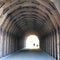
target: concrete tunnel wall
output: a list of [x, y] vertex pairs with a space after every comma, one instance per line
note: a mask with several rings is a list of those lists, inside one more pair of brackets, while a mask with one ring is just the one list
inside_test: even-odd
[[[21, 40], [17, 37], [12, 34], [9, 33], [5, 31], [0, 30], [0, 57], [5, 56], [11, 53], [16, 51], [17, 50], [21, 49], [23, 46], [22, 45], [24, 44], [23, 40]], [[60, 56], [60, 53], [60, 52], [57, 52], [57, 46], [59, 44], [60, 46], [60, 30], [59, 32], [58, 36], [59, 34], [59, 43], [57, 45], [57, 35], [57, 34], [55, 30], [54, 31], [49, 34], [49, 35], [44, 37], [41, 41], [41, 49], [48, 53], [49, 55], [54, 57], [54, 58], [58, 59], [58, 55]], [[59, 60], [60, 58], [59, 56]]]
[[[49, 54], [49, 55], [55, 57], [53, 58], [57, 58], [55, 59], [58, 60], [59, 59], [60, 60], [60, 30], [59, 29], [57, 34], [56, 30], [55, 30], [50, 33], [50, 34], [43, 38], [43, 40], [41, 40], [41, 46], [42, 50], [43, 50]], [[58, 47], [59, 45], [59, 49]], [[59, 37], [58, 38], [58, 36], [59, 36]]]
[[[6, 56], [7, 55], [13, 52], [22, 48], [24, 43], [23, 44], [23, 40], [21, 38], [22, 35], [23, 37], [24, 33], [32, 31], [36, 31], [37, 32], [41, 35], [43, 39], [41, 39], [41, 49], [48, 53], [50, 55], [54, 57], [58, 60], [60, 60], [60, 28], [59, 30], [60, 26], [60, 15], [54, 4], [50, 0], [46, 1], [48, 0], [9, 0], [7, 1], [5, 0], [5, 2], [2, 0], [1, 2], [0, 9], [1, 7], [0, 12], [0, 57]], [[56, 30], [53, 30], [54, 29]]]
[[20, 45], [20, 41], [18, 37], [13, 35], [14, 34], [9, 33], [5, 31], [2, 32], [2, 30], [0, 30], [0, 57], [5, 56], [11, 53], [12, 53], [17, 50], [21, 48], [22, 47], [18, 45]]
[[57, 47], [56, 42], [56, 35], [53, 33], [55, 32], [52, 33], [43, 39], [42, 44], [42, 49], [48, 53], [50, 55], [56, 58], [57, 56], [56, 57], [57, 53], [56, 48]]
[[[59, 31], [59, 50], [60, 50], [60, 31]], [[60, 51], [59, 51], [59, 60], [60, 60]], [[60, 30], [60, 29], [59, 29]]]

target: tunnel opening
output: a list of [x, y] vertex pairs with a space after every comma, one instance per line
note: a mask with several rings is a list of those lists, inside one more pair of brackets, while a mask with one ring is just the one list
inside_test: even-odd
[[26, 37], [25, 42], [25, 49], [40, 49], [40, 45], [39, 47], [40, 43], [38, 36], [34, 35], [30, 35]]

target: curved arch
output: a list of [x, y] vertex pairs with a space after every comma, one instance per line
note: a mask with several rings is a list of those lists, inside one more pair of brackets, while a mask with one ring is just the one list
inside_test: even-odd
[[[21, 24], [18, 23], [22, 23], [22, 26], [25, 26], [26, 27], [25, 25], [25, 22], [23, 22], [23, 23], [21, 22], [21, 19], [26, 20], [28, 18], [30, 19], [29, 17], [30, 15], [34, 17], [31, 17], [31, 19], [37, 20], [37, 19], [40, 20], [38, 21], [39, 23], [41, 22], [42, 23], [42, 26], [44, 25], [44, 21], [45, 21], [45, 24], [48, 24], [46, 22], [50, 21], [52, 25], [56, 28], [57, 28], [58, 25], [57, 20], [56, 20], [54, 12], [57, 12], [58, 14], [57, 10], [54, 5], [51, 1], [48, 1], [46, 2], [46, 0], [43, 1], [41, 0], [40, 2], [39, 0], [35, 0], [35, 1], [32, 0], [32, 1], [28, 1], [28, 0], [25, 1], [20, 1], [20, 3], [17, 1], [8, 6], [7, 6], [4, 8], [3, 13], [4, 14], [7, 13], [7, 16], [5, 20], [8, 20], [9, 19], [9, 22], [6, 24], [6, 21], [4, 21], [4, 25], [3, 26], [6, 25], [5, 28], [7, 31], [10, 31], [13, 32], [14, 31], [14, 33], [20, 29], [24, 31], [24, 29], [23, 28], [25, 28], [23, 27], [23, 28], [17, 28], [15, 29], [15, 32], [14, 29], [12, 29], [14, 25], [17, 24], [19, 27]], [[16, 12], [18, 12], [17, 14]], [[44, 4], [44, 3], [46, 3]], [[48, 4], [46, 5], [46, 4]], [[51, 6], [49, 7], [49, 6]], [[52, 16], [54, 16], [52, 17]], [[15, 20], [17, 20], [15, 21]], [[43, 20], [41, 21], [41, 20]], [[18, 4], [17, 3], [18, 3]], [[54, 10], [55, 9], [55, 10]], [[27, 10], [28, 10], [28, 11]], [[10, 18], [10, 19], [9, 18]], [[39, 21], [40, 21], [40, 22]], [[42, 21], [43, 21], [43, 22]], [[24, 23], [24, 24], [23, 23]], [[17, 27], [17, 26], [16, 27]]]

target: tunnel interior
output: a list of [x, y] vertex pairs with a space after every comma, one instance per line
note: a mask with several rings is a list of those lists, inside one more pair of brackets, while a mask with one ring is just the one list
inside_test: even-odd
[[60, 53], [59, 50], [60, 47], [58, 46], [60, 45], [59, 43], [60, 41], [59, 42], [60, 37], [59, 39], [60, 30], [59, 32], [60, 28], [59, 22], [60, 17], [58, 16], [60, 16], [58, 11], [54, 4], [54, 3], [49, 0], [19, 0], [15, 1], [11, 0], [13, 1], [8, 1], [2, 6], [0, 7], [4, 9], [3, 10], [1, 17], [2, 17], [1, 20], [3, 20], [3, 21], [0, 27], [0, 57], [7, 56], [5, 55], [11, 54], [11, 53], [21, 49], [24, 48], [24, 43], [25, 37], [29, 36], [27, 35], [32, 35], [34, 34], [38, 36], [39, 38], [40, 45], [39, 43], [39, 45], [41, 50], [45, 51], [47, 53], [51, 56], [52, 56], [57, 59], [60, 59], [59, 56], [60, 56], [59, 53]]

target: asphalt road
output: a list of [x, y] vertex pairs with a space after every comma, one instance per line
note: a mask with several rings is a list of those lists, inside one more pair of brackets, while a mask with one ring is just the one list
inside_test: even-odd
[[57, 60], [55, 59], [54, 58], [50, 56], [46, 53], [42, 51], [37, 51], [25, 50], [21, 50], [19, 51], [18, 51], [14, 53], [12, 53], [12, 54], [2, 58], [0, 58], [0, 60]]

